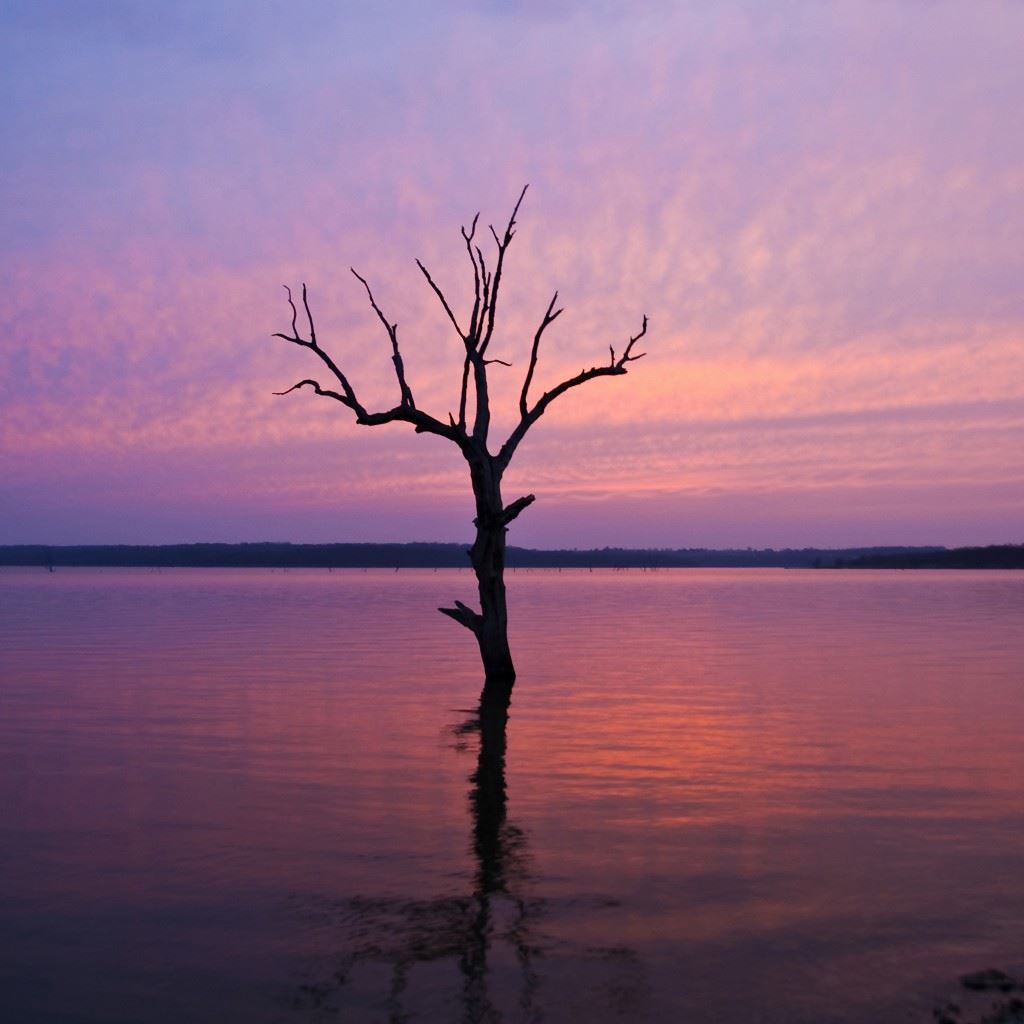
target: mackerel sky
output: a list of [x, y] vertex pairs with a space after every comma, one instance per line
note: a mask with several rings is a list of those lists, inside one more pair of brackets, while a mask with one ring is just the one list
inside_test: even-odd
[[548, 333], [536, 378], [541, 389], [602, 360], [650, 315], [649, 354], [624, 377], [596, 381], [560, 400], [527, 438], [507, 476], [506, 498], [533, 491], [539, 499], [514, 525], [511, 542], [539, 546], [779, 546], [1024, 542], [1024, 3], [957, 2], [449, 3], [11, 2], [0, 9], [3, 162], [0, 201], [0, 543], [150, 543], [202, 540], [465, 540], [473, 509], [465, 467], [453, 446], [402, 427], [360, 429], [346, 409], [307, 392], [273, 396], [315, 370], [310, 354], [269, 336], [290, 325], [282, 284], [308, 283], [319, 334], [372, 408], [398, 401], [387, 340], [347, 267], [363, 272], [398, 331], [418, 404], [444, 419], [457, 404], [461, 346], [414, 266], [418, 256], [463, 306], [472, 284], [458, 229], [476, 213], [499, 225], [528, 181], [492, 351], [513, 367], [494, 366], [496, 435], [509, 430], [532, 333], [556, 287], [567, 311]]

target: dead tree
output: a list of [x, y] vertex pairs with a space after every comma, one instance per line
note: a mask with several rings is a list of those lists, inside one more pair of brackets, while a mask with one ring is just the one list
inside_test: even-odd
[[505, 504], [501, 492], [502, 477], [521, 441], [554, 401], [569, 390], [599, 377], [625, 375], [628, 365], [646, 353], [634, 353], [634, 346], [647, 333], [647, 319], [644, 315], [640, 331], [629, 338], [619, 355], [611, 346], [609, 362], [583, 371], [551, 388], [531, 403], [530, 394], [544, 332], [561, 314], [555, 292], [532, 339], [529, 361], [520, 393], [518, 423], [496, 453], [489, 448], [490, 411], [487, 368], [492, 364], [512, 365], [489, 355], [507, 251], [515, 234], [516, 217], [526, 192], [524, 187], [502, 234], [489, 227], [495, 247], [491, 266], [476, 239], [479, 213], [461, 233], [474, 278], [474, 299], [467, 321], [460, 322], [443, 291], [420, 260], [416, 263], [465, 347], [458, 414], [450, 412], [445, 422], [419, 408], [407, 379], [398, 340], [397, 324], [390, 321], [379, 306], [367, 281], [353, 269], [388, 337], [399, 393], [399, 403], [386, 411], [371, 412], [363, 405], [346, 375], [319, 342], [304, 283], [302, 287], [302, 304], [309, 337], [299, 335], [298, 312], [291, 290], [286, 287], [291, 314], [291, 332], [272, 335], [313, 351], [334, 378], [328, 388], [313, 379], [303, 379], [280, 395], [308, 386], [318, 395], [338, 402], [352, 411], [359, 426], [407, 423], [418, 433], [434, 434], [456, 444], [468, 464], [476, 508], [476, 537], [469, 555], [478, 583], [480, 611], [475, 611], [460, 601], [439, 610], [471, 631], [477, 639], [485, 673], [484, 702], [507, 703], [516, 676], [507, 636], [507, 608], [504, 578], [507, 526], [536, 499], [532, 493]]

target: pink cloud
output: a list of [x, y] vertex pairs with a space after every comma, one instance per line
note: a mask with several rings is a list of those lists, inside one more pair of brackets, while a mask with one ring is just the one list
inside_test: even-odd
[[[768, 543], [757, 508], [775, 509], [777, 535], [797, 495], [813, 495], [816, 532], [850, 544], [873, 532], [887, 500], [912, 529], [915, 500], [922, 530], [934, 522], [933, 495], [959, 493], [969, 521], [946, 515], [940, 534], [1003, 540], [1024, 473], [1024, 309], [1019, 294], [1024, 144], [1011, 126], [1021, 99], [1014, 46], [1023, 15], [1009, 6], [912, 10], [843, 3], [774, 17], [754, 5], [654, 9], [645, 17], [588, 16], [575, 7], [512, 18], [454, 9], [438, 33], [400, 38], [396, 56], [326, 60], [345, 28], [326, 16], [307, 63], [290, 78], [282, 55], [262, 71], [193, 54], [193, 80], [171, 69], [161, 85], [130, 46], [104, 58], [135, 84], [106, 107], [55, 93], [47, 98], [44, 134], [28, 135], [14, 178], [23, 192], [20, 242], [5, 255], [0, 440], [12, 524], [0, 540], [39, 539], [26, 523], [73, 521], [104, 541], [104, 496], [116, 491], [160, 537], [194, 535], [231, 529], [239, 510], [302, 510], [295, 537], [392, 529], [375, 509], [401, 493], [434, 510], [429, 527], [404, 523], [416, 537], [463, 530], [465, 473], [453, 453], [421, 437], [356, 428], [346, 411], [307, 395], [271, 396], [314, 370], [307, 353], [268, 338], [289, 323], [280, 284], [308, 281], [319, 329], [371, 405], [390, 405], [396, 393], [385, 340], [347, 268], [358, 266], [398, 329], [419, 402], [443, 415], [456, 404], [459, 344], [411, 261], [422, 256], [458, 303], [470, 287], [457, 227], [479, 207], [499, 222], [524, 180], [532, 183], [511, 257], [495, 349], [515, 367], [494, 369], [497, 429], [509, 430], [531, 332], [555, 287], [567, 308], [541, 355], [538, 388], [600, 360], [651, 314], [650, 356], [627, 377], [571, 394], [541, 424], [517, 458], [508, 486], [543, 492], [552, 515], [535, 510], [516, 527], [539, 544], [564, 535], [556, 516], [586, 506], [590, 542], [632, 542], [683, 543], [693, 529], [721, 542]], [[730, 542], [719, 528], [726, 508], [737, 510]], [[265, 51], [259, 26], [237, 45]], [[652, 519], [635, 511], [645, 501], [662, 510]], [[78, 162], [43, 161], [48, 148]], [[172, 45], [190, 46], [185, 22]], [[62, 110], [74, 125], [60, 136]]]

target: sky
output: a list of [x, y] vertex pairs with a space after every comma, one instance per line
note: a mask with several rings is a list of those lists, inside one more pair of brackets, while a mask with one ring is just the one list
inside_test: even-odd
[[654, 3], [564, 2], [60, 2], [9, 0], [0, 11], [0, 131], [5, 142], [0, 188], [0, 543], [154, 543], [200, 541], [462, 541], [471, 535], [472, 503], [467, 468], [453, 445], [400, 424], [366, 429], [342, 406], [306, 391], [273, 395], [317, 370], [312, 354], [270, 336], [291, 322], [282, 285], [307, 282], [319, 337], [372, 409], [398, 403], [388, 340], [348, 267], [362, 272], [398, 332], [416, 403], [442, 419], [457, 406], [462, 347], [415, 266], [420, 257], [463, 311], [473, 284], [458, 228], [474, 216], [501, 227], [523, 185], [530, 184], [510, 251], [492, 353], [514, 365], [492, 367], [495, 442], [511, 429], [532, 335], [555, 289], [566, 312], [546, 334], [536, 378], [539, 389], [602, 361], [650, 316], [646, 355], [626, 376], [597, 380], [562, 397], [530, 432], [505, 477], [505, 500], [533, 492], [539, 500], [514, 523], [509, 542], [532, 546], [753, 547], [1024, 543], [1024, 72], [1024, 2], [875, 0]]

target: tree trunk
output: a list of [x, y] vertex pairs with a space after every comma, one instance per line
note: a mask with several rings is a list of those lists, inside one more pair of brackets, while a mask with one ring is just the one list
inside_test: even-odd
[[471, 475], [476, 503], [476, 538], [469, 554], [478, 582], [481, 612], [476, 632], [485, 674], [485, 682], [481, 699], [483, 704], [506, 708], [515, 679], [515, 671], [508, 642], [506, 594], [504, 576], [507, 527], [503, 520], [503, 506], [500, 490], [500, 477], [496, 474], [490, 456], [470, 463]]

